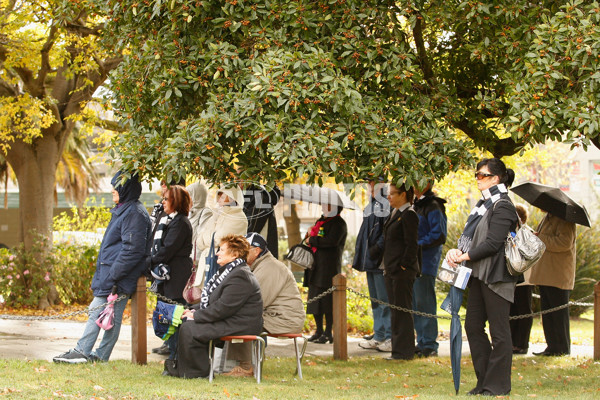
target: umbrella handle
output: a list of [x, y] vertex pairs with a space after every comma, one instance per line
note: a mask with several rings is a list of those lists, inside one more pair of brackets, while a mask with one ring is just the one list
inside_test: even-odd
[[117, 294], [117, 285], [113, 285], [111, 292], [112, 295]]

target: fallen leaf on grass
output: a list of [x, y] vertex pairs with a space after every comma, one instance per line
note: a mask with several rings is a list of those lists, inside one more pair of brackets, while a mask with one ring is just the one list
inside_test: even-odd
[[230, 396], [230, 394], [226, 388], [225, 389], [224, 387], [223, 392], [226, 396], [227, 397], [229, 398]]
[[38, 368], [34, 368], [34, 371], [37, 373], [43, 373], [48, 372], [48, 369], [44, 366], [42, 366]]
[[347, 386], [339, 386], [337, 387], [336, 388], [336, 389], [341, 390], [347, 390], [350, 388]]
[[104, 388], [99, 385], [94, 385], [94, 390], [102, 391], [105, 390]]
[[413, 399], [418, 397], [419, 395], [417, 394], [413, 394], [415, 395], [395, 395], [395, 398], [404, 399]]
[[403, 386], [404, 388], [408, 388], [410, 386], [408, 384], [404, 383]]
[[528, 397], [537, 397], [537, 394], [528, 394]]
[[2, 394], [6, 394], [15, 393], [21, 392], [22, 391], [13, 388], [9, 388], [5, 387], [2, 390]]
[[315, 366], [317, 365], [316, 362], [312, 361], [307, 361], [306, 364], [310, 366]]

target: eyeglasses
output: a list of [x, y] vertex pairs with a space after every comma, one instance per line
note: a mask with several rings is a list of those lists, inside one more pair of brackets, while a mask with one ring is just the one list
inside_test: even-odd
[[495, 176], [494, 174], [485, 173], [481, 172], [476, 172], [474, 175], [477, 180], [480, 180], [488, 177]]

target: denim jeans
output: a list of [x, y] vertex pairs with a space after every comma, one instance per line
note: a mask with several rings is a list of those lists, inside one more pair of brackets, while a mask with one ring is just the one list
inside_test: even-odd
[[[105, 331], [101, 341], [94, 353], [96, 356], [105, 361], [108, 361], [119, 336], [122, 321], [122, 317], [127, 303], [127, 298], [114, 303], [114, 326], [110, 329]], [[93, 347], [99, 335], [101, 328], [95, 323], [104, 308], [100, 308], [89, 313], [89, 316], [82, 336], [77, 343], [76, 350], [88, 357], [92, 353]], [[107, 303], [107, 297], [95, 297], [90, 305], [90, 309], [100, 306]]]
[[[413, 310], [435, 315], [437, 306], [435, 290], [435, 277], [430, 275], [422, 275], [415, 280], [413, 287]], [[428, 349], [437, 351], [439, 346], [437, 342], [438, 330], [438, 323], [436, 318], [433, 318], [414, 315], [414, 323], [417, 336], [417, 348], [421, 350]]]
[[[374, 326], [374, 339], [381, 342], [385, 340], [390, 339], [392, 334], [391, 329], [391, 316], [389, 307], [375, 302], [371, 301], [371, 305], [373, 314]], [[386, 290], [384, 277], [382, 273], [366, 271], [369, 293], [370, 297], [388, 303], [388, 295]]]

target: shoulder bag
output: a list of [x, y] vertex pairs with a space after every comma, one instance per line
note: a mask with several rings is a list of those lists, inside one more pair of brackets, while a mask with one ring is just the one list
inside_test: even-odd
[[196, 258], [196, 247], [194, 243], [194, 252], [192, 272], [184, 288], [182, 296], [187, 303], [192, 304], [197, 304], [200, 300], [202, 289], [202, 285], [198, 286], [196, 284], [196, 277], [198, 269]]
[[545, 244], [539, 239], [528, 225], [523, 225], [517, 230], [516, 234], [509, 232], [505, 244], [505, 252], [507, 268], [511, 275], [517, 276], [522, 274], [533, 266], [542, 256], [546, 248]]
[[311, 247], [305, 244], [304, 245], [304, 239], [301, 243], [291, 247], [288, 253], [284, 257], [284, 258], [305, 269], [312, 269], [314, 262], [314, 256]]

